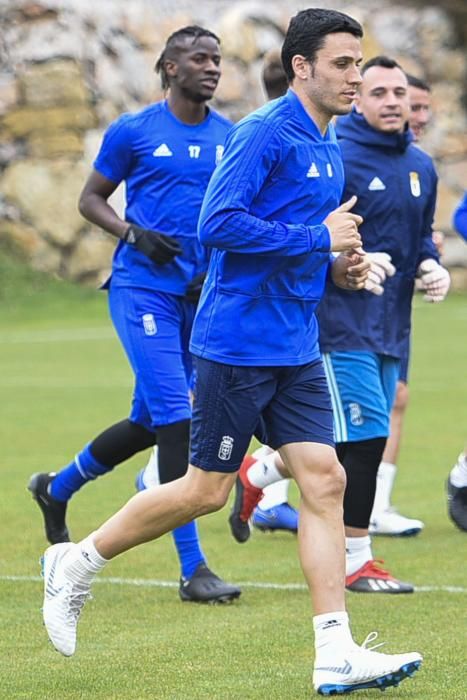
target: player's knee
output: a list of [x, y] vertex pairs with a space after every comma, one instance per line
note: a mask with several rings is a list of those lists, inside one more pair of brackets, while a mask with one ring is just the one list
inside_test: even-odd
[[226, 504], [231, 488], [231, 482], [229, 479], [217, 478], [215, 474], [204, 471], [190, 464], [187, 474], [180, 481], [180, 499], [187, 499], [196, 510], [196, 517], [220, 510]]
[[399, 381], [397, 385], [396, 395], [393, 407], [393, 410], [400, 413], [404, 412], [408, 404], [409, 398], [409, 389], [407, 383]]
[[335, 500], [342, 500], [346, 485], [346, 473], [344, 468], [338, 460], [336, 455], [336, 457], [329, 466], [324, 475], [322, 483], [322, 490], [323, 492], [322, 497], [326, 497]]
[[346, 474], [344, 469], [338, 460], [336, 455], [328, 459], [325, 463], [321, 463], [319, 470], [314, 469], [310, 469], [304, 481], [301, 485], [301, 490], [302, 498], [309, 503], [313, 510], [321, 510], [326, 509], [328, 504], [336, 505], [342, 503], [346, 485]]
[[223, 508], [227, 502], [228, 498], [228, 494], [226, 495], [221, 492], [218, 491], [204, 494], [203, 501], [204, 509], [205, 507], [204, 514], [205, 514], [217, 511]]

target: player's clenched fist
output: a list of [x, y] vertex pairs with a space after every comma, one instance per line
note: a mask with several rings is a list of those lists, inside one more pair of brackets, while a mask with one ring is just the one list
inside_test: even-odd
[[336, 252], [340, 252], [351, 249], [357, 250], [361, 248], [362, 242], [361, 237], [358, 231], [358, 227], [363, 221], [362, 217], [349, 211], [353, 208], [357, 200], [357, 196], [352, 196], [349, 200], [345, 202], [327, 216], [323, 223], [327, 226], [330, 234], [331, 244], [331, 251]]
[[133, 224], [127, 229], [123, 239], [126, 243], [133, 246], [148, 257], [154, 262], [160, 265], [164, 265], [171, 261], [174, 257], [182, 252], [182, 250], [178, 242], [172, 237], [155, 231], [147, 230]]

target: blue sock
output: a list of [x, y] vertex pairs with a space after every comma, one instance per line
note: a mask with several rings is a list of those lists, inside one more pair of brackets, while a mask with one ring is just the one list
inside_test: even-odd
[[53, 479], [50, 484], [49, 491], [51, 496], [58, 501], [68, 501], [72, 496], [76, 492], [86, 483], [112, 470], [113, 466], [109, 467], [101, 464], [94, 458], [90, 450], [90, 442], [75, 458], [75, 460], [61, 470]]
[[183, 578], [188, 579], [192, 577], [200, 563], [205, 563], [205, 558], [200, 546], [199, 538], [197, 528], [196, 521], [193, 521], [175, 529], [172, 533], [181, 567], [181, 574]]

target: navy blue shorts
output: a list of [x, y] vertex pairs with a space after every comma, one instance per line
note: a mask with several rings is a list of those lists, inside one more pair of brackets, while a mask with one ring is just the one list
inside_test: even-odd
[[197, 378], [194, 397], [191, 433], [190, 463], [206, 471], [231, 472], [238, 470], [248, 448], [253, 435], [274, 449], [293, 442], [313, 442], [334, 446], [332, 407], [324, 370], [320, 359], [305, 365], [293, 367], [259, 367], [227, 365], [195, 357]]
[[159, 427], [191, 418], [190, 392], [193, 370], [192, 356], [189, 351], [189, 342], [196, 306], [181, 297], [162, 292], [131, 288], [119, 288], [111, 284], [109, 291], [109, 305], [112, 320], [135, 375], [135, 383], [130, 420], [150, 430], [155, 430]]

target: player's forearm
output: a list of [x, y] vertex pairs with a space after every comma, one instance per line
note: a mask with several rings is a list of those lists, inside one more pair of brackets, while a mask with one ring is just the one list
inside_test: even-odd
[[323, 225], [311, 226], [286, 224], [281, 222], [265, 221], [246, 212], [226, 210], [212, 213], [206, 216], [201, 216], [199, 224], [199, 236], [202, 243], [207, 246], [242, 254], [261, 254], [291, 256], [306, 254], [312, 252], [328, 252], [330, 248], [330, 239], [327, 227]]
[[107, 202], [104, 198], [97, 194], [93, 193], [88, 193], [80, 198], [79, 205], [79, 210], [83, 217], [102, 228], [109, 233], [121, 239], [128, 228], [129, 224], [120, 218], [115, 211]]

